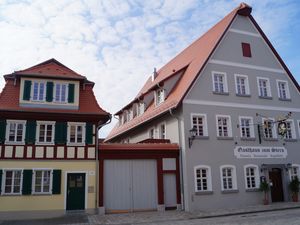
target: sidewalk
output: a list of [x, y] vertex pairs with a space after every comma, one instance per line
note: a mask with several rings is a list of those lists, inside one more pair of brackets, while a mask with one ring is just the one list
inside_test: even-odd
[[243, 208], [244, 209], [233, 209], [219, 210], [212, 212], [196, 212], [190, 213], [182, 211], [149, 212], [141, 212], [121, 214], [95, 215], [91, 215], [83, 213], [77, 213], [67, 214], [61, 217], [49, 219], [23, 220], [18, 220], [0, 221], [0, 225], [53, 225], [57, 224], [61, 225], [65, 224], [72, 225], [89, 225], [93, 224], [110, 225], [115, 225], [120, 224], [126, 225], [130, 224], [151, 223], [157, 223], [165, 221], [178, 221], [218, 217], [237, 215], [262, 212], [269, 211], [274, 211], [300, 208], [300, 202], [296, 203], [290, 202], [286, 202], [284, 203], [275, 203], [268, 205], [261, 205]]

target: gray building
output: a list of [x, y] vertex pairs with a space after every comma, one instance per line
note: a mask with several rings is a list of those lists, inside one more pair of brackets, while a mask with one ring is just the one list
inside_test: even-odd
[[[270, 202], [291, 201], [291, 194], [287, 186], [292, 178], [299, 175], [300, 159], [299, 145], [300, 137], [300, 110], [299, 85], [251, 14], [252, 8], [242, 3], [207, 32], [150, 77], [135, 99], [116, 114], [120, 121], [107, 137], [106, 142], [119, 143], [123, 142], [136, 143], [149, 139], [155, 142], [160, 142], [164, 139], [168, 139], [173, 143], [178, 143], [180, 147], [181, 191], [181, 205], [186, 211], [207, 210], [262, 204], [263, 194], [258, 190], [262, 180], [266, 180], [272, 188], [268, 195]], [[278, 130], [278, 125], [285, 126]]]

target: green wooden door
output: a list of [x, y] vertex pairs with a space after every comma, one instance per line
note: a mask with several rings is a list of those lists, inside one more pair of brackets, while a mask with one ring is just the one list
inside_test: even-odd
[[85, 174], [83, 173], [69, 173], [67, 176], [67, 210], [84, 210], [85, 208]]

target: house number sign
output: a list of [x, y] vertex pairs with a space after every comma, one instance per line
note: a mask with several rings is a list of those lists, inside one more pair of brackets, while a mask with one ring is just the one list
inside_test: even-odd
[[271, 147], [251, 146], [236, 146], [238, 147], [234, 148], [234, 155], [238, 158], [256, 158], [254, 159], [261, 158], [286, 158], [287, 156], [287, 149], [284, 147]]

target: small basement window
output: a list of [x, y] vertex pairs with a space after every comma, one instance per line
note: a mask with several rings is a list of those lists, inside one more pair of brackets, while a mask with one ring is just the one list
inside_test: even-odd
[[249, 43], [240, 43], [242, 44], [242, 48], [243, 56], [246, 57], [252, 57], [251, 51], [251, 47]]

